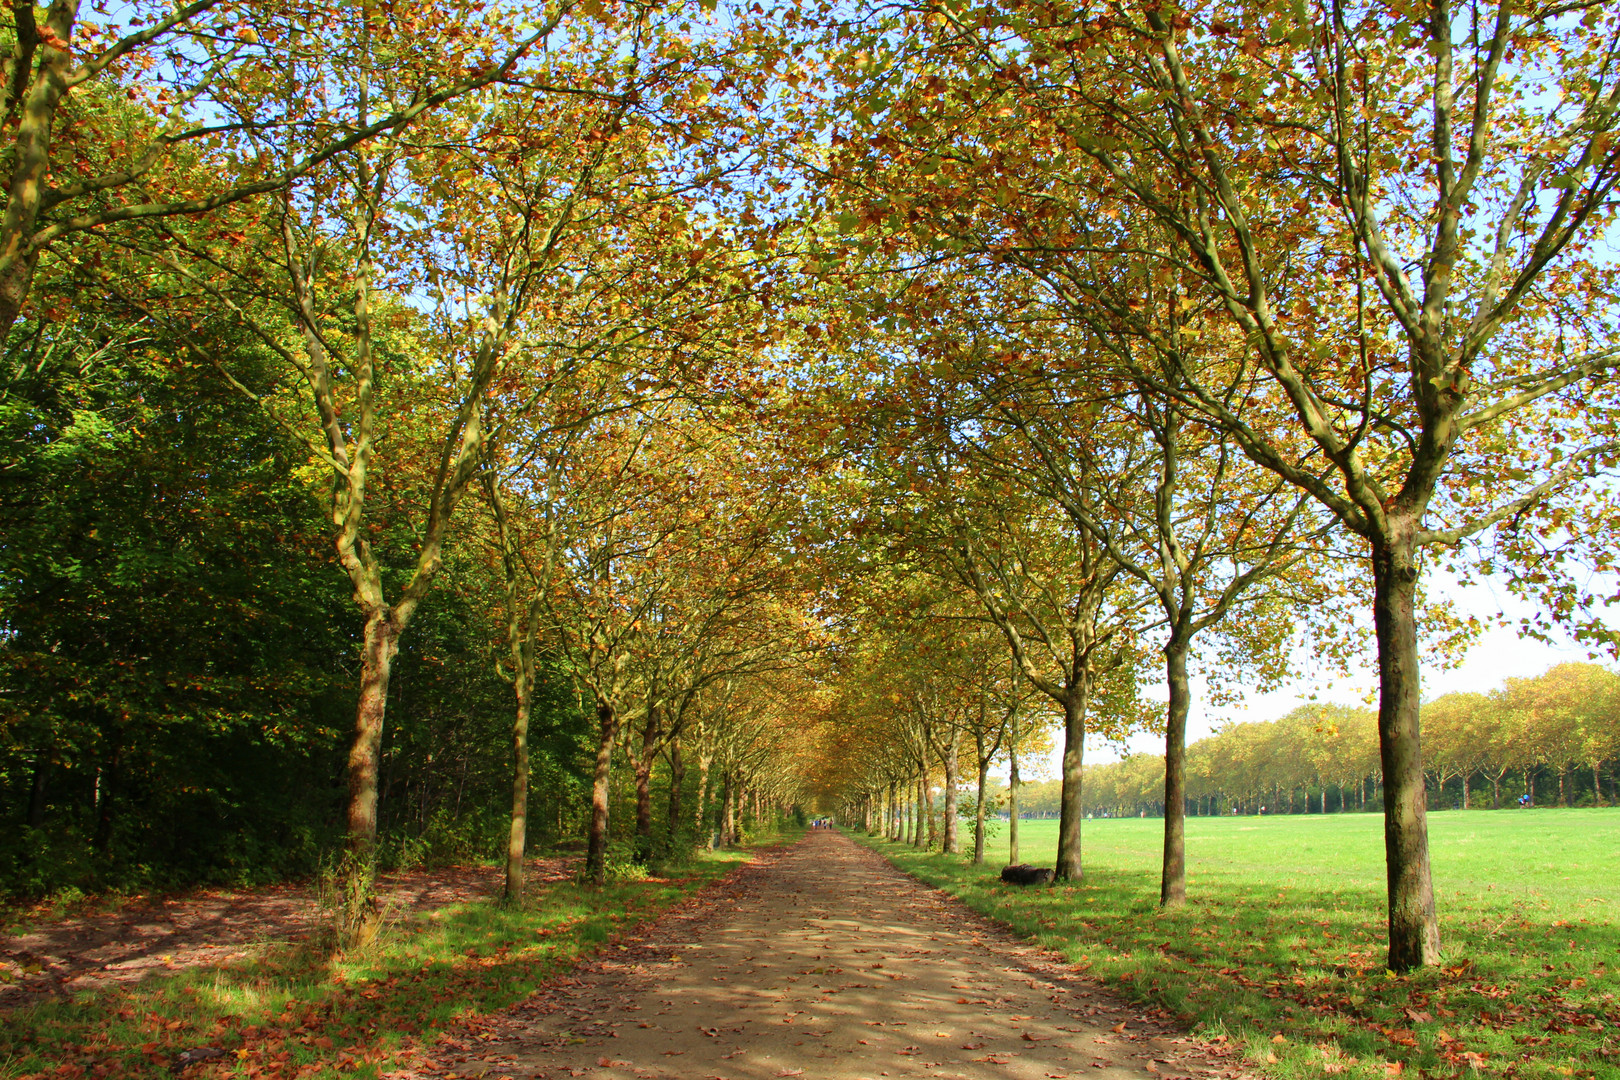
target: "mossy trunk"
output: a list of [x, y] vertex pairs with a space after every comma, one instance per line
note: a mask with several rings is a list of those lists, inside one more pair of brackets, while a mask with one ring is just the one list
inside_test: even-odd
[[345, 809], [346, 845], [340, 876], [341, 897], [337, 925], [339, 946], [346, 949], [364, 945], [375, 936], [381, 920], [373, 888], [376, 863], [378, 783], [381, 747], [392, 663], [398, 649], [400, 629], [387, 607], [376, 607], [367, 612], [363, 640], [360, 683], [355, 722], [346, 766], [347, 796]]
[[588, 881], [599, 886], [606, 884], [606, 852], [609, 835], [609, 814], [612, 755], [620, 721], [616, 710], [609, 702], [599, 701], [597, 706], [598, 742], [593, 771], [590, 819], [587, 838], [586, 877]]
[[506, 865], [504, 899], [509, 904], [521, 904], [524, 894], [524, 862], [526, 851], [526, 831], [528, 800], [529, 772], [528, 732], [531, 708], [531, 695], [528, 680], [521, 671], [516, 680], [517, 703], [512, 735], [513, 749], [513, 776], [511, 813]]

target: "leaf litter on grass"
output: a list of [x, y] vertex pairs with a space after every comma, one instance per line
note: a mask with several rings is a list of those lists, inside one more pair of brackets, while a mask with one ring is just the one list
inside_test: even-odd
[[[1605, 905], [1591, 903], [1603, 867], [1620, 864], [1612, 837], [1618, 811], [1563, 811], [1538, 815], [1478, 812], [1433, 815], [1431, 832], [1445, 946], [1454, 963], [1397, 978], [1384, 972], [1379, 818], [1361, 814], [1244, 819], [1188, 818], [1191, 903], [1177, 912], [1157, 909], [1157, 821], [1088, 821], [1086, 884], [1029, 892], [1004, 888], [989, 872], [894, 845], [880, 845], [885, 854], [915, 876], [946, 889], [1140, 1001], [1153, 1002], [1207, 1029], [1239, 1033], [1252, 1059], [1279, 1077], [1342, 1075], [1349, 1080], [1387, 1076], [1389, 1065], [1433, 1076], [1477, 1075], [1547, 1080], [1620, 1076], [1620, 981], [1613, 963], [1620, 937]], [[1569, 874], [1532, 871], [1528, 852], [1550, 846], [1567, 853]], [[1023, 843], [1038, 850], [1053, 841], [1043, 822], [1027, 822]], [[1310, 856], [1288, 830], [1310, 829]], [[1489, 842], [1457, 845], [1454, 838], [1464, 831]]]

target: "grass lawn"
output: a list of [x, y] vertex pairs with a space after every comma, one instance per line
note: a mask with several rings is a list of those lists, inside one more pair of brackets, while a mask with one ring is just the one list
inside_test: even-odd
[[539, 984], [748, 859], [747, 852], [723, 852], [698, 858], [675, 877], [611, 883], [602, 890], [567, 883], [536, 886], [524, 907], [512, 910], [492, 901], [447, 906], [418, 921], [391, 925], [361, 956], [334, 961], [306, 944], [267, 949], [249, 960], [187, 970], [129, 987], [93, 991], [0, 1014], [0, 1077], [167, 1077], [178, 1053], [208, 1045], [229, 1051], [227, 1058], [186, 1069], [188, 1077], [378, 1077], [396, 1056], [415, 1045], [428, 1045], [459, 1021], [509, 1006], [530, 994]]
[[[1277, 1078], [1337, 1075], [1347, 1080], [1402, 1075], [1546, 1078], [1620, 1076], [1620, 809], [1434, 812], [1430, 835], [1445, 964], [1440, 968], [1398, 978], [1385, 970], [1384, 879], [1381, 818], [1372, 814], [1188, 819], [1189, 904], [1168, 914], [1157, 909], [1162, 821], [1150, 819], [1089, 820], [1084, 827], [1084, 884], [1019, 890], [996, 880], [1006, 852], [1004, 823], [987, 866], [871, 840], [901, 867], [1045, 945], [1137, 1000], [1158, 1005], [1195, 1023], [1204, 1033], [1241, 1040], [1253, 1060]], [[1055, 857], [1056, 821], [1021, 822], [1021, 861], [1049, 865]]]

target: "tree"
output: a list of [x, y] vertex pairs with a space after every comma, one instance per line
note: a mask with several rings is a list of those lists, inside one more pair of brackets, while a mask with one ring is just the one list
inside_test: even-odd
[[[103, 24], [82, 21], [80, 0], [54, 0], [40, 18], [31, 4], [13, 7], [0, 51], [0, 116], [4, 116], [11, 167], [0, 224], [0, 334], [8, 334], [24, 310], [40, 258], [66, 244], [84, 243], [111, 225], [195, 216], [276, 192], [376, 138], [393, 135], [445, 103], [508, 78], [533, 45], [553, 34], [574, 4], [567, 0], [545, 11], [520, 41], [505, 32], [500, 13], [454, 0], [405, 15], [370, 6], [319, 25], [305, 11], [272, 3], [230, 5], [212, 0], [169, 6], [144, 2], [124, 5]], [[390, 93], [378, 93], [347, 76], [386, 55], [397, 81]], [[319, 135], [301, 146], [285, 138], [294, 129]], [[458, 34], [421, 33], [422, 26], [456, 28]], [[323, 88], [320, 95], [289, 92], [296, 86]]]
[[1094, 538], [1066, 527], [1065, 520], [1035, 500], [1015, 500], [1011, 492], [977, 484], [970, 474], [937, 461], [928, 466], [915, 466], [908, 482], [925, 501], [912, 502], [906, 512], [907, 542], [926, 559], [944, 557], [946, 570], [978, 599], [989, 619], [1003, 634], [1027, 682], [1062, 708], [1064, 714], [1063, 801], [1056, 870], [1058, 880], [1081, 880], [1083, 751], [1088, 716], [1098, 703], [1101, 729], [1119, 731], [1137, 721], [1134, 678], [1139, 661], [1134, 634], [1145, 598], [1127, 588], [1122, 568]]
[[[1237, 403], [1224, 397], [1230, 380], [1177, 363], [1173, 380], [1144, 364], [1132, 370], [1161, 394], [1228, 432], [1252, 460], [1308, 493], [1366, 546], [1379, 651], [1381, 764], [1384, 776], [1390, 967], [1402, 972], [1440, 959], [1428, 856], [1420, 728], [1416, 599], [1422, 550], [1445, 549], [1538, 514], [1554, 524], [1570, 503], [1603, 497], [1587, 480], [1615, 463], [1614, 435], [1591, 403], [1613, 393], [1603, 377], [1620, 359], [1605, 331], [1612, 318], [1614, 259], [1602, 240], [1620, 171], [1616, 14], [1592, 9], [1580, 20], [1501, 2], [1487, 14], [1433, 0], [1415, 11], [1376, 3], [1308, 5], [1288, 11], [1203, 2], [1137, 13], [1105, 4], [1067, 4], [1026, 25], [990, 12], [940, 11], [936, 22], [883, 40], [866, 73], [907, 70], [907, 50], [924, 55], [939, 83], [960, 89], [922, 97], [947, 109], [970, 102], [973, 137], [927, 141], [918, 165], [940, 175], [942, 193], [973, 184], [1004, 190], [1004, 262], [1034, 273], [1060, 302], [1108, 311], [1143, 339], [1158, 333], [1137, 283], [1158, 274], [1168, 283], [1160, 304], [1188, 304], [1235, 330], [1250, 350], [1240, 373], [1254, 388]], [[925, 141], [934, 113], [866, 111], [902, 127], [889, 142]], [[1150, 221], [1176, 239], [1170, 250], [1130, 245], [1136, 223]], [[916, 233], [933, 233], [944, 213], [916, 213]]]

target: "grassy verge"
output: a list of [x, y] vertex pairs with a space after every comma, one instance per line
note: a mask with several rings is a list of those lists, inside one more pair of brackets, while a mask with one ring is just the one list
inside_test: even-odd
[[333, 961], [305, 944], [268, 948], [248, 960], [183, 971], [131, 987], [96, 990], [0, 1015], [0, 1078], [38, 1077], [166, 1077], [182, 1052], [204, 1046], [226, 1050], [226, 1057], [188, 1068], [186, 1077], [379, 1077], [397, 1055], [414, 1044], [427, 1044], [461, 1019], [502, 1009], [526, 997], [544, 981], [747, 860], [747, 852], [721, 852], [696, 859], [671, 877], [615, 882], [600, 890], [568, 883], [541, 886], [521, 909], [489, 902], [449, 905], [411, 922], [394, 924], [361, 956]]
[[[1166, 913], [1157, 908], [1160, 821], [1096, 820], [1085, 825], [1086, 881], [1079, 885], [1019, 890], [999, 883], [1000, 852], [988, 867], [880, 841], [868, 841], [897, 865], [1056, 952], [1128, 996], [1173, 1011], [1208, 1035], [1227, 1035], [1242, 1042], [1253, 1061], [1278, 1078], [1507, 1077], [1537, 1080], [1620, 1078], [1620, 888], [1620, 810], [1442, 813], [1431, 816], [1431, 844], [1446, 961], [1442, 967], [1399, 978], [1384, 970], [1382, 826], [1374, 814], [1189, 820], [1189, 904]], [[1023, 861], [1048, 864], [1055, 854], [1055, 822], [1022, 824]]]

